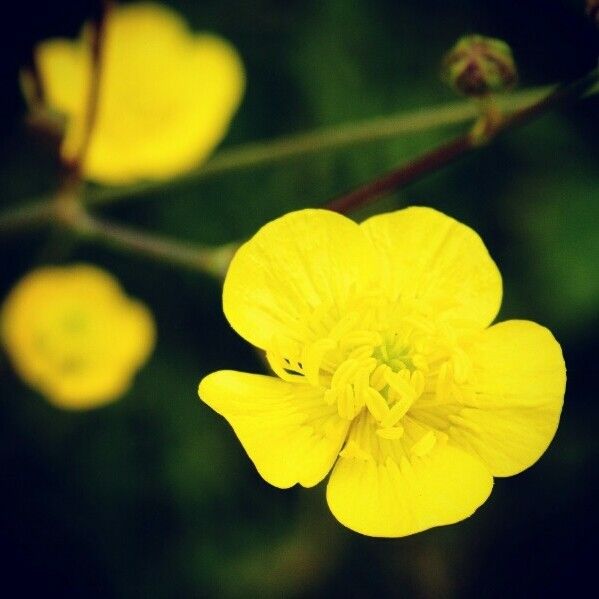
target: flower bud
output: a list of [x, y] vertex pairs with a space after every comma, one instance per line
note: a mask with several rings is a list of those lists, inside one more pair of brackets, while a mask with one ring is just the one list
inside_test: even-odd
[[477, 97], [484, 96], [492, 92], [503, 91], [514, 86], [517, 80], [517, 70], [510, 47], [504, 41], [479, 35], [470, 35], [460, 38], [453, 48], [445, 56], [442, 66], [443, 79], [460, 94]]

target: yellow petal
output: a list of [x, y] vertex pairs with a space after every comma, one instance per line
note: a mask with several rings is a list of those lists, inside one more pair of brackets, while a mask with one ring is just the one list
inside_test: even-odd
[[223, 306], [226, 317], [237, 332], [252, 344], [264, 349], [272, 346], [273, 338], [280, 337], [304, 341], [311, 340], [307, 328], [309, 317], [317, 308], [342, 306], [352, 292], [368, 290], [376, 279], [376, 261], [373, 248], [356, 223], [338, 214], [323, 210], [308, 209], [290, 213], [265, 225], [246, 243], [237, 252], [231, 264], [224, 283]]
[[363, 416], [348, 436], [348, 451], [344, 449], [334, 468], [327, 487], [327, 500], [332, 513], [342, 524], [355, 531], [366, 535], [380, 537], [397, 537], [409, 535], [433, 527], [453, 523], [468, 517], [488, 498], [492, 488], [492, 477], [480, 460], [448, 443], [439, 441], [422, 457], [404, 451], [403, 440], [381, 439]]
[[480, 457], [495, 476], [509, 476], [524, 470], [538, 460], [548, 446], [556, 431], [562, 409], [566, 378], [565, 366], [560, 346], [549, 330], [533, 322], [513, 320], [500, 323], [483, 332], [479, 340], [468, 352], [474, 366], [474, 383], [475, 393], [471, 406], [464, 408], [454, 420], [449, 433], [454, 440]]
[[393, 297], [401, 296], [409, 300], [415, 300], [431, 315], [443, 315], [460, 320], [465, 319], [478, 326], [487, 326], [496, 316], [501, 303], [502, 287], [500, 274], [478, 234], [467, 226], [431, 208], [411, 207], [395, 212], [373, 216], [361, 224], [376, 248], [385, 273], [384, 278]]
[[298, 483], [306, 487], [314, 486], [326, 476], [337, 456], [347, 433], [348, 421], [339, 419], [336, 406], [327, 406], [323, 399], [323, 391], [308, 386], [289, 383], [273, 377], [230, 371], [219, 371], [209, 375], [202, 380], [199, 387], [200, 398], [229, 422], [261, 476], [269, 483], [280, 488], [288, 488]]

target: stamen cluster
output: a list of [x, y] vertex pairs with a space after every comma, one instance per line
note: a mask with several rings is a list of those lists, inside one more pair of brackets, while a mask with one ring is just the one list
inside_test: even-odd
[[[446, 323], [436, 323], [420, 314], [416, 306], [400, 301], [390, 301], [376, 295], [358, 300], [352, 299], [338, 317], [333, 306], [317, 308], [308, 320], [309, 324], [305, 339], [292, 342], [288, 340], [274, 340], [274, 349], [266, 354], [274, 371], [281, 379], [324, 389], [324, 403], [336, 407], [339, 418], [351, 421], [367, 411], [380, 439], [397, 440], [404, 438], [404, 420], [411, 420], [410, 411], [414, 406], [424, 408], [448, 402], [451, 394], [460, 392], [467, 380], [471, 366], [466, 355], [461, 349], [453, 331]], [[433, 448], [442, 431], [429, 429], [408, 443], [410, 454], [425, 455]], [[351, 451], [351, 445], [343, 451]]]

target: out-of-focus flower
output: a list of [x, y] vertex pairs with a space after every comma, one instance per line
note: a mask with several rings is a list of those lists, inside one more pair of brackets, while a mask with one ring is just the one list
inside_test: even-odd
[[[228, 42], [214, 35], [191, 33], [182, 17], [159, 4], [143, 3], [117, 7], [108, 14], [101, 63], [96, 120], [83, 166], [83, 176], [105, 183], [125, 183], [140, 179], [165, 179], [181, 173], [203, 161], [223, 138], [242, 97], [244, 86], [244, 70], [238, 54]], [[90, 93], [92, 56], [89, 32], [85, 28], [79, 40], [55, 39], [44, 41], [36, 49], [36, 60], [46, 101], [50, 108], [66, 115], [67, 121], [61, 154], [69, 162], [77, 157], [83, 138]]]
[[468, 227], [432, 209], [415, 207], [373, 217], [358, 225], [341, 215], [321, 210], [295, 211], [266, 225], [236, 253], [224, 283], [223, 308], [232, 327], [249, 342], [265, 351], [276, 377], [229, 371], [213, 372], [200, 382], [199, 397], [228, 420], [262, 477], [282, 489], [293, 485], [314, 486], [332, 469], [326, 500], [336, 518], [350, 529], [372, 536], [401, 536], [466, 518], [489, 497], [494, 476], [512, 476], [533, 464], [546, 449], [558, 426], [565, 385], [565, 366], [559, 344], [547, 329], [530, 321], [512, 320], [489, 326], [498, 312], [502, 295], [501, 276], [479, 236]]
[[21, 378], [46, 396], [51, 403], [66, 409], [86, 409], [96, 407], [117, 399], [128, 389], [135, 374], [148, 358], [154, 346], [155, 328], [152, 315], [144, 305], [127, 297], [114, 277], [95, 266], [80, 264], [66, 267], [43, 267], [29, 273], [12, 289], [3, 306], [0, 323], [3, 342], [15, 368]]

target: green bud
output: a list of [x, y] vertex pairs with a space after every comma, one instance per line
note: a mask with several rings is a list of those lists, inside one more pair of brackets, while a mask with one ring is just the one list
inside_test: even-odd
[[443, 79], [456, 91], [464, 95], [478, 97], [487, 95], [492, 92], [504, 91], [514, 86], [517, 80], [517, 70], [510, 47], [504, 41], [479, 35], [470, 35], [460, 38], [453, 48], [447, 53], [443, 61], [442, 70]]

